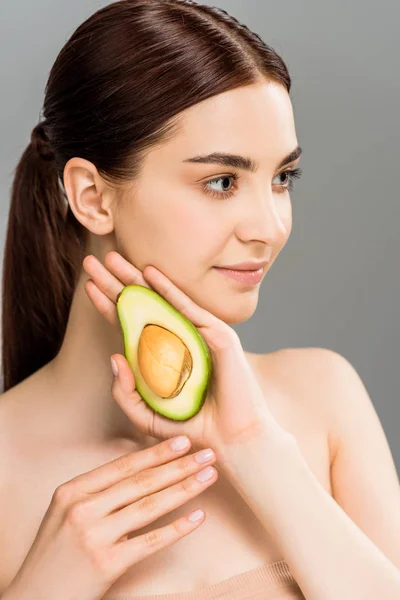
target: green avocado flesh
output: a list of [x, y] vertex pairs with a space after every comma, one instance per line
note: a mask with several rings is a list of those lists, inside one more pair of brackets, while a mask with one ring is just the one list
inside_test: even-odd
[[[136, 389], [144, 401], [156, 412], [172, 420], [187, 420], [199, 412], [205, 401], [212, 372], [212, 358], [207, 343], [194, 325], [183, 315], [155, 291], [147, 287], [136, 284], [124, 287], [117, 298], [117, 311], [122, 331], [124, 343], [124, 354], [134, 374]], [[153, 389], [170, 389], [166, 396], [160, 395]], [[138, 367], [141, 363], [143, 372]]]

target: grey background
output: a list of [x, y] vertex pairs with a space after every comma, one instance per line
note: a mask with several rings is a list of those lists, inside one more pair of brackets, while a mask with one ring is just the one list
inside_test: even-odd
[[[279, 52], [287, 64], [292, 78], [292, 96], [298, 140], [304, 151], [299, 165], [305, 171], [292, 192], [293, 226], [291, 237], [262, 284], [257, 311], [251, 319], [235, 327], [246, 350], [254, 352], [269, 352], [278, 348], [314, 346], [330, 348], [345, 356], [357, 370], [366, 386], [383, 425], [399, 472], [400, 462], [399, 424], [400, 420], [399, 381], [400, 328], [399, 321], [400, 292], [398, 275], [400, 210], [397, 185], [400, 90], [399, 82], [400, 40], [398, 33], [400, 5], [394, 1], [351, 0], [267, 2], [263, 0], [216, 0], [204, 3], [222, 7], [255, 31]], [[29, 139], [32, 128], [38, 121], [49, 71], [61, 47], [79, 24], [108, 1], [82, 0], [19, 0], [1, 0], [0, 39], [1, 108], [0, 113], [0, 241], [3, 248], [9, 207], [9, 194], [14, 168]]]

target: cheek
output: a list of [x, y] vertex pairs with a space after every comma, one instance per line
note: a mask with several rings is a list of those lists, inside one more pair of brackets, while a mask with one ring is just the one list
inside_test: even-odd
[[[213, 246], [218, 246], [218, 241], [222, 234], [221, 227], [221, 221], [215, 218], [207, 209], [204, 205], [194, 199], [191, 204], [190, 194], [185, 198], [181, 198], [177, 203], [170, 203], [168, 209], [164, 211], [164, 217], [159, 225], [158, 232], [159, 237], [167, 245], [169, 249], [176, 248], [179, 253], [181, 261], [185, 261], [185, 254], [189, 260], [192, 256], [196, 256], [201, 259], [201, 255], [207, 256], [211, 253]], [[155, 226], [155, 222], [154, 217], [149, 217], [153, 227]]]
[[[135, 199], [124, 213], [119, 215], [118, 226], [118, 244], [123, 251], [137, 260], [141, 264], [153, 261], [162, 268], [169, 269], [172, 263], [177, 271], [185, 272], [185, 278], [191, 270], [196, 263], [201, 271], [215, 263], [215, 257], [219, 255], [226, 236], [223, 226], [224, 219], [213, 212], [199, 199], [188, 194], [177, 193], [176, 195], [163, 198], [157, 191], [152, 190]], [[194, 278], [199, 274], [193, 273]]]
[[168, 227], [179, 237], [190, 245], [191, 241], [205, 245], [212, 244], [213, 239], [221, 235], [221, 222], [204, 212], [194, 211], [184, 211], [180, 210], [175, 214], [174, 218], [170, 220]]
[[157, 250], [158, 257], [162, 260], [162, 249], [168, 261], [173, 259], [175, 264], [181, 265], [181, 270], [186, 273], [186, 277], [190, 278], [189, 273], [196, 264], [200, 271], [208, 267], [218, 253], [220, 244], [219, 239], [221, 235], [221, 228], [213, 219], [209, 219], [207, 215], [203, 212], [187, 210], [181, 209], [170, 215], [166, 220], [160, 233], [163, 242]]

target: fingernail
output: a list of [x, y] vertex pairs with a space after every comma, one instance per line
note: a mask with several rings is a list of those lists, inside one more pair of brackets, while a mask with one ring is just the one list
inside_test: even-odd
[[114, 359], [111, 356], [111, 366], [113, 374], [116, 378], [118, 375], [118, 368], [116, 363]]
[[189, 445], [189, 440], [187, 436], [180, 436], [178, 437], [173, 439], [170, 443], [171, 448], [175, 451], [179, 451], [184, 449], [185, 448]]
[[208, 448], [208, 449], [203, 450], [198, 453], [195, 455], [195, 459], [198, 463], [202, 463], [207, 462], [213, 458], [214, 458], [214, 453], [212, 449]]
[[204, 512], [200, 509], [196, 509], [198, 510], [193, 511], [189, 514], [188, 519], [192, 522], [194, 522], [199, 520], [204, 517]]
[[204, 482], [208, 480], [214, 475], [215, 471], [214, 467], [209, 466], [202, 470], [196, 474], [196, 479], [201, 482]]

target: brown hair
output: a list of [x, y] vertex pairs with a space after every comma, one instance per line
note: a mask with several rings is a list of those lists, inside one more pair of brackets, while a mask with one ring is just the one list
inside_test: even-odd
[[115, 184], [131, 181], [139, 176], [145, 153], [155, 145], [167, 141], [176, 131], [181, 111], [210, 97], [232, 89], [265, 80], [281, 84], [290, 93], [291, 80], [285, 64], [278, 54], [258, 36], [222, 9], [199, 4], [190, 0], [120, 0], [98, 10], [77, 28], [58, 55], [50, 73], [46, 87], [42, 121], [33, 129], [30, 143], [22, 154], [14, 173], [3, 264], [2, 315], [3, 392], [17, 384], [53, 359], [60, 349], [65, 333], [72, 299], [84, 256], [88, 231], [75, 217], [69, 206], [63, 183], [64, 167], [70, 158], [77, 156], [91, 161], [104, 178]]

